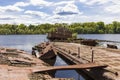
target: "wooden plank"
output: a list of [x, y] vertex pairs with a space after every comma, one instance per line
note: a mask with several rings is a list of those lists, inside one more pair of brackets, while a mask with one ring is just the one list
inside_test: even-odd
[[98, 68], [104, 68], [108, 66], [106, 65], [101, 65], [93, 63], [88, 63], [86, 64], [79, 64], [75, 65], [61, 66], [56, 66], [43, 68], [38, 68], [31, 70], [34, 72], [43, 72], [47, 71], [60, 70], [68, 70], [81, 69], [85, 69]]

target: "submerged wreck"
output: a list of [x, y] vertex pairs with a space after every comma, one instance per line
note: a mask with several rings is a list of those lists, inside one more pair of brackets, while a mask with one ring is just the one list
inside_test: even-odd
[[99, 43], [95, 40], [88, 39], [84, 39], [80, 41], [81, 44], [91, 46], [95, 46]]
[[72, 32], [66, 28], [64, 27], [59, 27], [53, 31], [49, 33], [48, 34], [47, 38], [52, 41], [57, 40], [67, 40], [68, 38], [72, 38]]
[[118, 49], [118, 47], [116, 45], [108, 44], [107, 43], [107, 48]]
[[[48, 72], [35, 72], [35, 70], [39, 70], [48, 68], [49, 66], [50, 68], [50, 65], [46, 63], [40, 59], [39, 59], [34, 56], [33, 57], [30, 53], [24, 52], [26, 51], [10, 48], [4, 48], [0, 47], [0, 59], [1, 57], [0, 62], [0, 80], [54, 80], [52, 79], [56, 80], [60, 80], [60, 78], [54, 78], [53, 75], [52, 75]], [[61, 78], [63, 80], [71, 80], [73, 79], [69, 79]]]
[[41, 59], [45, 59], [43, 60], [48, 59], [54, 59], [55, 58], [57, 53], [56, 52], [54, 48], [53, 49], [53, 44], [51, 44], [48, 42], [44, 43], [42, 43], [37, 45], [34, 47], [33, 48], [33, 53], [35, 50], [35, 54], [32, 54], [35, 56]]

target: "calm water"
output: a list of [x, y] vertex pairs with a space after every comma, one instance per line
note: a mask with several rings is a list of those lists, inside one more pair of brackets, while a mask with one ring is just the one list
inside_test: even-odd
[[[74, 78], [76, 80], [86, 80], [74, 70], [60, 70], [56, 71], [56, 72], [55, 76], [59, 78]], [[68, 65], [58, 56], [57, 55], [57, 59], [55, 65], [55, 66], [66, 65]]]
[[[31, 52], [31, 48], [35, 45], [40, 43], [44, 41], [47, 41], [46, 36], [47, 35], [0, 35], [0, 46], [7, 47], [15, 48], [24, 50], [30, 52]], [[102, 35], [104, 34], [100, 35], [96, 34], [94, 35], [88, 34], [90, 35], [86, 34], [88, 35], [78, 35], [79, 39], [81, 36], [82, 38], [93, 39], [109, 40], [116, 41], [120, 41], [120, 35], [118, 34], [112, 35], [114, 34], [106, 34]], [[57, 71], [55, 75], [56, 77], [63, 78], [63, 77], [66, 78], [75, 78], [73, 79], [78, 80], [78, 78], [81, 80], [85, 80], [81, 77], [83, 76], [78, 75], [76, 71], [72, 70], [66, 70], [62, 71]], [[55, 64], [56, 66], [63, 65], [68, 65], [60, 58], [58, 56]], [[116, 43], [119, 47], [120, 45], [119, 43]]]
[[[120, 42], [120, 34], [81, 34], [76, 37], [80, 38], [91, 39], [95, 39], [104, 40], [115, 41]], [[116, 43], [108, 42], [103, 42], [98, 44], [102, 45], [100, 46], [107, 47], [106, 43], [107, 44], [112, 44], [116, 45], [120, 50], [120, 43]]]
[[79, 33], [78, 38], [83, 37], [81, 38], [94, 39], [107, 40], [116, 41], [120, 41], [120, 34], [80, 34]]
[[30, 52], [32, 47], [35, 45], [44, 41], [47, 41], [46, 36], [47, 35], [0, 35], [0, 46], [9, 47], [20, 49]]

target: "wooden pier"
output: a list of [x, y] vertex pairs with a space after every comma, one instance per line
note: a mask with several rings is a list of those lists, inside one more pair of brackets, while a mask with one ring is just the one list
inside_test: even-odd
[[[66, 59], [72, 62], [72, 64], [76, 64], [77, 65], [81, 64], [83, 65], [91, 63], [97, 64], [98, 66], [105, 65], [109, 65], [105, 68], [92, 68], [82, 69], [86, 74], [93, 78], [93, 80], [119, 80], [120, 78], [120, 50], [118, 49], [114, 49], [99, 47], [95, 47], [89, 46], [73, 43], [56, 42], [52, 42], [48, 44], [52, 44], [52, 48], [58, 53], [56, 54], [61, 56], [61, 57]], [[77, 69], [77, 67], [76, 65], [74, 68], [74, 70], [76, 66]]]

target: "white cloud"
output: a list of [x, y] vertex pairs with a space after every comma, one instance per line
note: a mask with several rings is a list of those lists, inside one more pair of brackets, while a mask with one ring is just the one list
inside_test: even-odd
[[0, 12], [19, 12], [24, 10], [20, 8], [15, 6], [10, 5], [8, 6], [0, 6]]
[[30, 5], [30, 3], [20, 2], [18, 2], [13, 5], [16, 6], [22, 7]]
[[78, 0], [82, 3], [84, 3], [88, 5], [100, 4], [104, 4], [109, 2], [113, 0]]
[[50, 17], [47, 18], [47, 21], [54, 23], [67, 23], [80, 22], [84, 22], [89, 18], [87, 16], [76, 14], [78, 15], [68, 15], [64, 16], [58, 15], [54, 15]]
[[119, 17], [120, 17], [120, 16], [112, 16], [100, 15], [93, 15], [85, 16], [87, 15], [82, 15], [76, 14], [78, 15], [68, 15], [64, 16], [58, 15], [54, 15], [50, 17], [48, 17], [47, 21], [54, 23], [68, 23], [81, 22], [95, 22], [102, 21], [106, 23], [110, 23], [114, 21], [120, 21]]
[[119, 15], [120, 11], [120, 5], [110, 5], [112, 6], [107, 6], [105, 9], [105, 11], [109, 12], [111, 15], [111, 13], [114, 14], [118, 13]]
[[11, 5], [4, 6], [0, 6], [0, 12], [18, 12], [23, 11], [25, 10], [19, 7], [24, 7], [30, 5], [30, 3], [20, 2], [16, 2], [15, 4]]
[[75, 2], [76, 1], [59, 1], [61, 2], [57, 2], [53, 4], [51, 5], [53, 6], [57, 6], [67, 4], [71, 4]]
[[33, 11], [29, 10], [24, 12], [26, 13], [24, 14], [31, 14], [29, 15], [37, 16], [38, 18], [38, 16], [42, 18], [48, 17], [49, 15], [43, 12], [37, 11]]
[[116, 4], [120, 5], [120, 0], [113, 0], [110, 2], [114, 2], [112, 3]]
[[78, 14], [82, 14], [79, 10], [77, 6], [76, 5], [69, 3], [71, 4], [68, 4], [63, 7], [57, 7], [54, 12], [56, 14], [63, 15], [67, 15]]
[[53, 3], [51, 2], [50, 2], [43, 0], [30, 0], [30, 3], [35, 6], [49, 6]]
[[96, 22], [100, 21], [104, 21], [106, 23], [110, 23], [114, 21], [120, 21], [120, 18], [119, 20], [118, 16], [109, 16], [97, 15], [93, 15], [95, 16], [90, 16], [88, 20], [89, 22], [90, 20]]
[[106, 6], [104, 10], [107, 12], [109, 12], [111, 14], [116, 14], [120, 15], [119, 12], [120, 14], [120, 0], [113, 0], [112, 2], [113, 4]]
[[0, 20], [12, 20], [18, 18], [16, 16], [10, 15], [1, 15], [0, 18]]
[[87, 0], [78, 0], [83, 3], [87, 2]]
[[0, 18], [0, 24], [7, 24], [5, 23], [12, 24], [21, 24], [22, 23], [27, 25], [32, 24], [41, 23], [41, 19], [36, 18], [29, 15], [19, 15], [21, 14], [17, 15], [19, 14], [15, 15], [9, 15], [3, 14], [5, 15], [1, 15]]
[[[120, 21], [119, 16], [120, 18], [120, 0], [60, 0], [57, 2], [50, 0], [26, 0], [30, 2], [26, 3], [28, 2], [16, 2], [15, 4], [11, 5], [4, 6], [0, 6], [0, 23], [14, 23], [18, 24], [22, 23], [27, 24], [34, 24], [47, 23], [53, 23], [60, 22], [58, 23], [64, 22], [68, 23], [79, 22], [99, 21], [103, 21], [107, 23], [109, 23], [116, 20], [116, 21]], [[41, 11], [40, 7], [48, 8], [46, 9], [50, 12], [48, 12], [42, 9], [42, 10], [46, 12], [41, 12], [40, 9]], [[77, 4], [75, 3], [79, 2], [84, 3], [81, 5]], [[33, 12], [33, 5], [35, 9]], [[82, 11], [80, 10], [84, 8], [86, 8]], [[110, 16], [112, 15], [110, 14], [115, 14], [115, 17], [114, 15]], [[52, 11], [53, 13], [53, 14], [51, 13]], [[94, 8], [89, 8], [92, 7]], [[50, 2], [51, 1], [53, 2]], [[26, 6], [28, 7], [25, 7]], [[83, 12], [84, 11], [86, 12]], [[18, 13], [15, 13], [16, 12]]]

